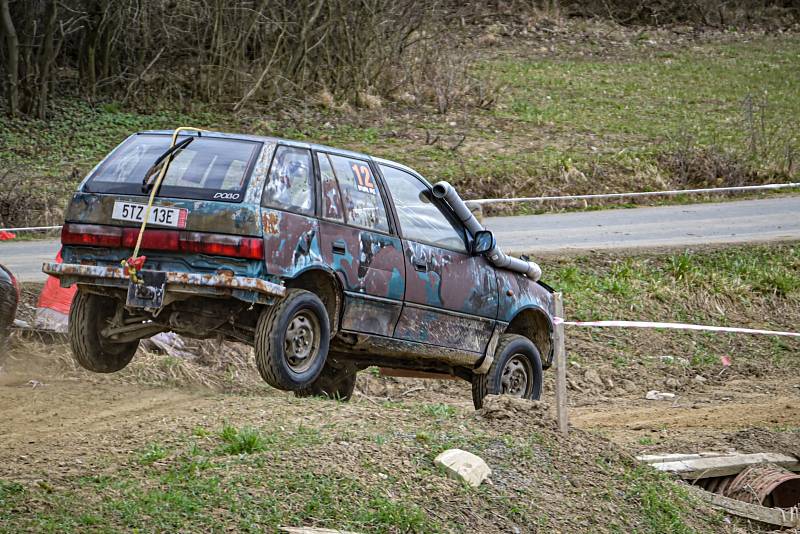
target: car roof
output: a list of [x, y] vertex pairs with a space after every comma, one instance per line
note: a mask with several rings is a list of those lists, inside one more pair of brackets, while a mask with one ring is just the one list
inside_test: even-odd
[[[320, 144], [269, 136], [260, 136], [248, 134], [236, 134], [213, 131], [203, 132], [201, 135], [216, 138], [237, 139], [279, 144], [301, 148], [317, 150], [360, 159], [370, 159], [379, 164], [384, 164], [392, 166], [411, 173], [429, 183], [418, 172], [407, 166], [391, 160], [371, 156], [367, 154]], [[172, 135], [174, 130], [146, 130], [138, 132], [138, 134], [151, 134]]]

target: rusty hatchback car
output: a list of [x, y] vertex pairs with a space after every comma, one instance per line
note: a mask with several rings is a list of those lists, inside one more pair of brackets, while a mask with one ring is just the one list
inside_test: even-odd
[[[480, 407], [485, 394], [507, 394], [536, 400], [542, 392], [542, 369], [550, 366], [553, 356], [553, 290], [538, 280], [541, 272], [535, 263], [505, 255], [446, 181], [433, 186], [412, 169], [394, 162], [333, 148], [273, 138], [205, 132], [176, 135], [177, 145], [168, 130], [135, 133], [118, 146], [83, 180], [68, 206], [62, 234], [63, 264], [45, 263], [43, 271], [60, 278], [62, 285], [79, 284], [70, 314], [71, 347], [78, 364], [94, 372], [115, 372], [129, 364], [141, 339], [167, 330], [193, 338], [216, 338], [252, 344], [260, 374], [271, 386], [303, 395], [325, 395], [346, 399], [353, 393], [356, 371], [374, 365], [400, 370], [460, 377], [471, 382], [475, 407]], [[140, 243], [145, 256], [140, 279], [133, 280], [121, 265], [132, 253], [147, 209], [149, 178], [158, 167], [166, 171], [158, 187]]]

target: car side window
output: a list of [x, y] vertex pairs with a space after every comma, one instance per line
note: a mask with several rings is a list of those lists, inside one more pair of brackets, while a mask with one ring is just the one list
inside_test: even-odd
[[427, 185], [410, 173], [392, 167], [381, 165], [380, 168], [385, 180], [394, 203], [403, 237], [412, 240], [466, 253], [467, 249], [463, 237], [463, 231], [456, 228], [439, 208], [431, 200], [431, 192]]
[[313, 174], [311, 168], [311, 152], [306, 149], [284, 146], [279, 146], [274, 156], [262, 198], [262, 205], [305, 214], [312, 214], [314, 209], [313, 196]]
[[318, 153], [317, 155], [321, 179], [322, 201], [322, 214], [324, 218], [340, 222], [344, 222], [344, 218], [339, 188], [336, 179], [331, 163], [327, 154], [323, 153]]
[[369, 164], [364, 161], [331, 154], [329, 158], [339, 185], [346, 223], [354, 226], [389, 233], [389, 226], [385, 208], [377, 182], [371, 171]]

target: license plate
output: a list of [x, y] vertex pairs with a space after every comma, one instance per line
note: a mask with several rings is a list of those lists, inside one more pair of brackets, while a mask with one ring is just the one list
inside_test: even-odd
[[[173, 208], [153, 206], [148, 217], [148, 224], [152, 224], [180, 228], [185, 228], [188, 213], [188, 209], [182, 208]], [[142, 223], [147, 207], [145, 204], [122, 202], [117, 201], [114, 205], [112, 219]]]

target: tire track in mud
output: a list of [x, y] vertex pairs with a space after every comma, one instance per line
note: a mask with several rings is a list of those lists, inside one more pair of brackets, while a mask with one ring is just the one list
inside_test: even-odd
[[615, 399], [612, 405], [583, 406], [571, 409], [571, 422], [580, 428], [598, 431], [622, 446], [639, 445], [641, 438], [657, 433], [659, 440], [667, 443], [671, 441], [713, 443], [716, 436], [746, 429], [761, 428], [777, 432], [800, 429], [800, 391], [792, 379], [761, 381], [756, 391], [745, 389], [754, 385], [746, 382], [741, 384], [729, 383], [725, 389], [713, 390], [678, 396], [675, 401], [646, 401], [639, 399]]
[[32, 387], [25, 379], [0, 380], [0, 405], [2, 409], [0, 420], [0, 476], [23, 480], [44, 478], [55, 473], [63, 477], [117, 470], [108, 459], [129, 454], [151, 440], [169, 441], [179, 426], [180, 419], [191, 412], [208, 410], [215, 401], [212, 395], [177, 389], [163, 389], [124, 384], [96, 384], [78, 381], [43, 380], [44, 384]]
[[185, 405], [202, 398], [198, 395], [175, 390], [150, 389], [133, 386], [115, 386], [84, 384], [78, 382], [62, 383], [48, 383], [35, 387], [27, 384], [7, 385], [0, 386], [0, 402], [3, 406], [4, 417], [0, 422], [0, 431], [7, 443], [33, 436], [46, 435], [53, 432], [89, 432], [148, 418], [156, 417], [163, 411], [158, 408], [164, 407], [170, 415], [181, 412]]
[[800, 423], [800, 405], [797, 398], [785, 397], [777, 397], [772, 399], [766, 399], [745, 403], [731, 403], [720, 406], [699, 407], [695, 405], [685, 405], [673, 408], [669, 407], [640, 407], [626, 406], [600, 412], [587, 412], [579, 411], [574, 418], [576, 425], [585, 428], [608, 429], [632, 429], [657, 428], [665, 425], [669, 428], [680, 428], [735, 429], [766, 423], [776, 426]]

